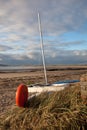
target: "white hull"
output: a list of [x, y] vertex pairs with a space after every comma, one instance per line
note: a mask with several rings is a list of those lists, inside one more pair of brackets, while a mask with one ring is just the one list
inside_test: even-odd
[[39, 93], [44, 92], [57, 91], [63, 90], [64, 88], [68, 86], [68, 84], [55, 84], [57, 85], [46, 86], [42, 86], [44, 87], [40, 86], [28, 87], [28, 92], [31, 93]]

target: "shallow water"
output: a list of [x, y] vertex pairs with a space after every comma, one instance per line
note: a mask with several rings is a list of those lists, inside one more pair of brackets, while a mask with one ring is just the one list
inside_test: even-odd
[[34, 66], [0, 66], [0, 72], [1, 72], [5, 71], [3, 72], [7, 71], [5, 72], [12, 71], [22, 71], [26, 70], [30, 71], [38, 68]]

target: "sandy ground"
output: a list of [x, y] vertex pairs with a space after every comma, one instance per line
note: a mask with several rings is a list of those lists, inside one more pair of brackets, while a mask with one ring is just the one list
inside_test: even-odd
[[[29, 84], [40, 83], [44, 83], [44, 78], [43, 71], [37, 70], [39, 71], [27, 72], [13, 72], [15, 73], [7, 72], [5, 73], [1, 72], [0, 75], [0, 115], [12, 108], [15, 104], [15, 96], [17, 88], [17, 86], [21, 83], [23, 83], [27, 85]], [[80, 76], [83, 74], [87, 73], [87, 69], [83, 70], [85, 69], [81, 69], [73, 70], [75, 69], [67, 70], [69, 69], [66, 69], [62, 70], [51, 70], [47, 71], [48, 82], [51, 83], [55, 82], [56, 81], [70, 79], [80, 79]]]

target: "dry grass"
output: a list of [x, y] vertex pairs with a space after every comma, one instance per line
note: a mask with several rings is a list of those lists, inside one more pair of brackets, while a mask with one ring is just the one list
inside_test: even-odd
[[81, 85], [77, 84], [74, 86], [71, 85], [71, 86], [62, 91], [54, 93], [43, 93], [40, 95], [28, 101], [24, 108], [20, 108], [15, 106], [15, 108], [9, 111], [4, 116], [0, 117], [0, 126], [1, 130], [87, 130], [87, 104], [84, 104], [82, 99], [81, 96], [80, 86]]

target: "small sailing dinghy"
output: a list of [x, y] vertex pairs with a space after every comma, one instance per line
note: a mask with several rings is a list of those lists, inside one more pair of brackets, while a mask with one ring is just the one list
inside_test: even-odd
[[[29, 99], [33, 98], [33, 97], [38, 95], [42, 93], [43, 92], [51, 92], [60, 91], [69, 86], [70, 83], [75, 83], [80, 81], [78, 80], [68, 80], [64, 81], [59, 81], [49, 85], [46, 85], [36, 84], [32, 86], [27, 86], [23, 84], [20, 84], [17, 89], [16, 96], [16, 105], [20, 107], [24, 107], [24, 106]], [[35, 94], [29, 97], [29, 93], [35, 93]]]
[[[36, 96], [37, 96], [37, 95], [42, 93], [43, 92], [50, 92], [59, 91], [64, 89], [66, 85], [64, 84], [62, 84], [62, 88], [60, 85], [56, 86], [50, 85], [46, 86], [48, 85], [35, 85], [32, 87], [27, 86], [23, 84], [20, 84], [17, 89], [16, 94], [16, 105], [20, 107], [24, 107], [25, 103], [27, 102], [29, 93], [36, 93], [31, 97]], [[31, 98], [30, 96], [29, 99]], [[68, 87], [68, 84], [67, 85]]]
[[[20, 84], [17, 89], [16, 94], [16, 105], [20, 107], [24, 107], [25, 103], [26, 105], [27, 100], [33, 97], [34, 96], [36, 96], [43, 92], [47, 92], [60, 91], [62, 90], [70, 84], [68, 83], [77, 82], [75, 81], [66, 81], [68, 82], [63, 81], [59, 81], [49, 85], [47, 81], [46, 67], [45, 62], [44, 51], [43, 42], [42, 33], [41, 26], [41, 22], [39, 12], [38, 15], [38, 20], [39, 26], [40, 36], [41, 46], [42, 58], [44, 71], [45, 85], [37, 84], [33, 85], [32, 87], [24, 85], [25, 84]], [[29, 96], [28, 97], [29, 93], [36, 93], [36, 94], [30, 97]]]

